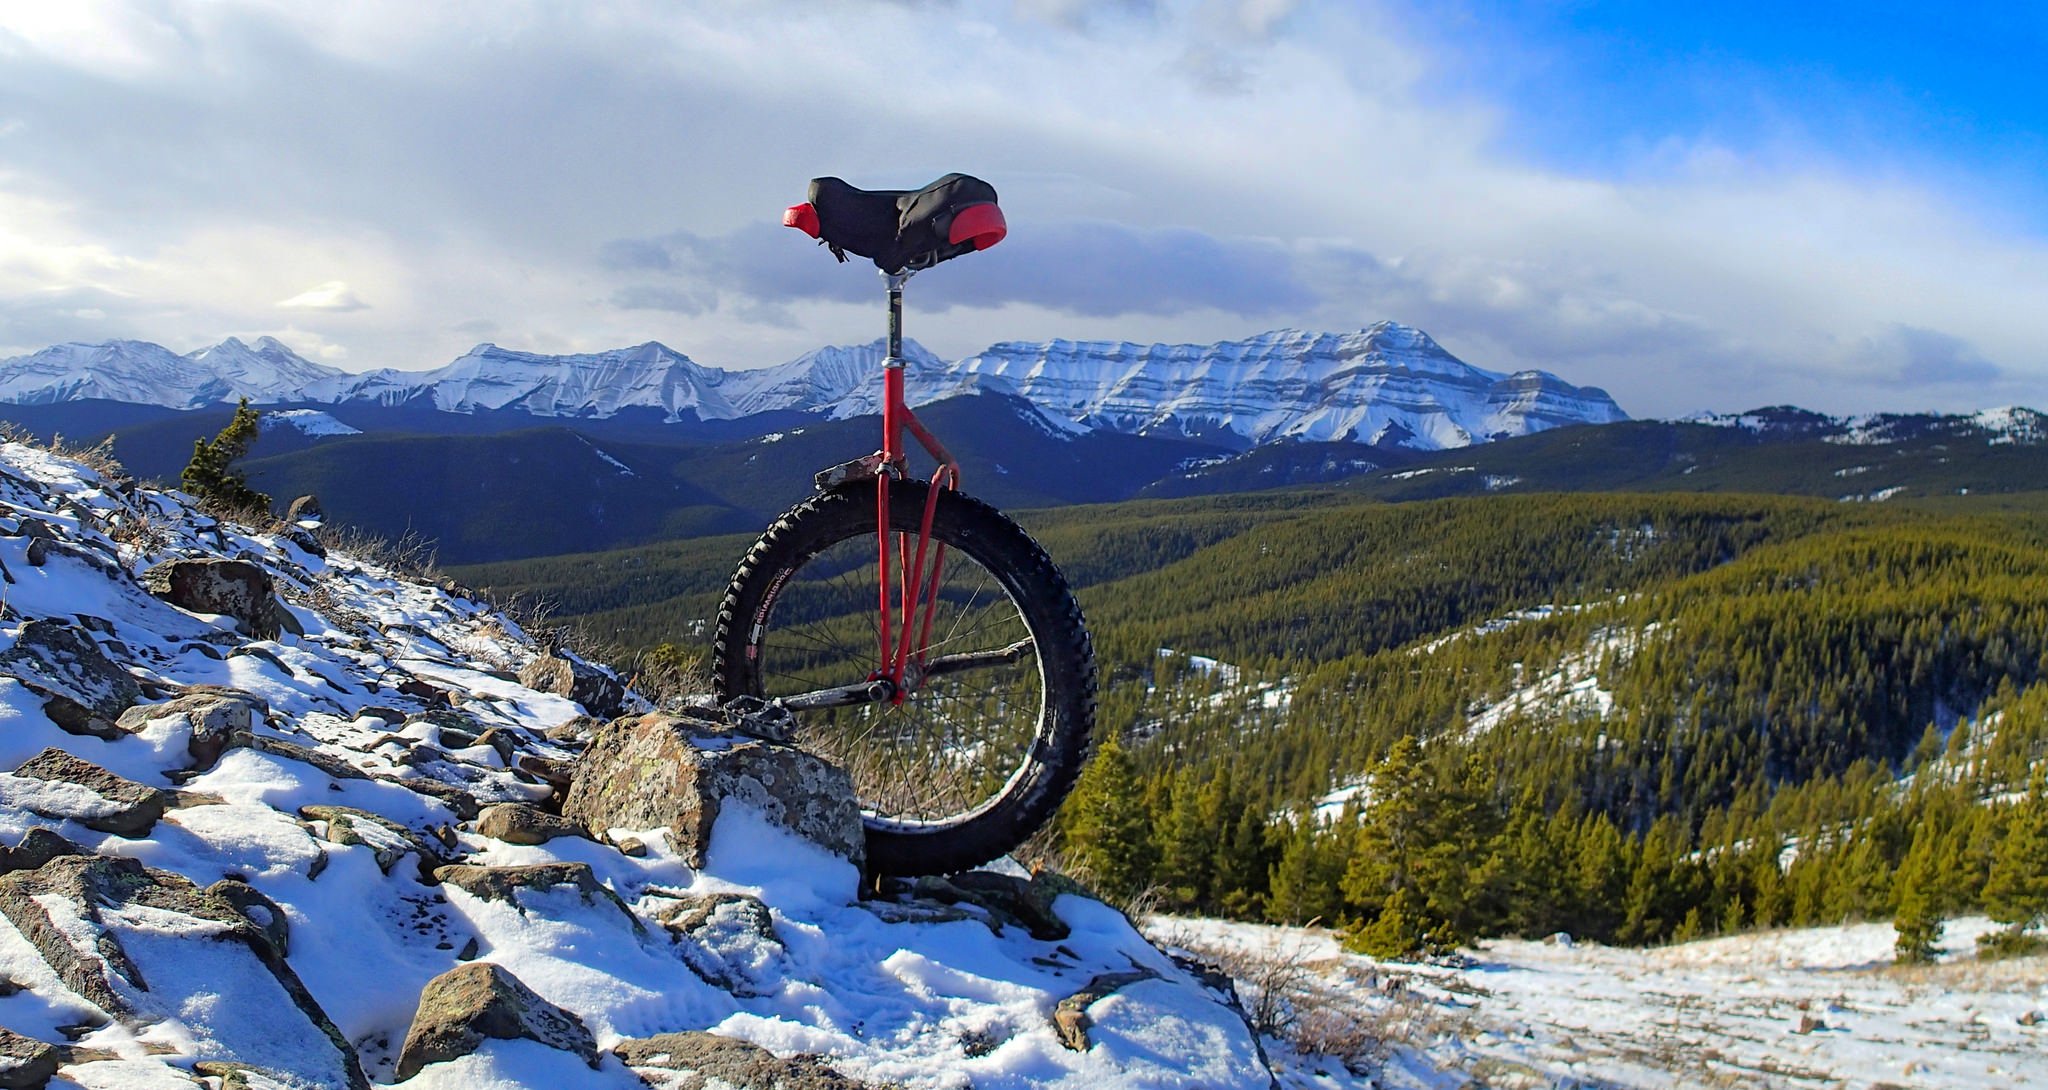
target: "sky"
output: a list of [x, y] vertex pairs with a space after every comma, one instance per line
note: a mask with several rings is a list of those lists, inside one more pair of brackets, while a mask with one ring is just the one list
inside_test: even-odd
[[591, 351], [657, 340], [709, 366], [759, 367], [882, 333], [881, 283], [870, 265], [841, 265], [779, 218], [815, 175], [873, 188], [912, 188], [955, 169], [994, 183], [1012, 229], [1004, 244], [924, 273], [909, 285], [907, 333], [949, 359], [1007, 340], [1092, 339], [1204, 344], [1286, 327], [1344, 332], [1389, 319], [1420, 327], [1465, 361], [1499, 372], [1535, 368], [1606, 389], [1634, 416], [1794, 404], [1830, 412], [1962, 410], [2048, 401], [2048, 84], [2048, 16], [2027, 4], [1483, 3], [1446, 0], [885, 0], [617, 3], [0, 0], [0, 360], [64, 341], [149, 340], [186, 352], [232, 337], [276, 336], [309, 358], [351, 370], [437, 367], [482, 341], [539, 352]]

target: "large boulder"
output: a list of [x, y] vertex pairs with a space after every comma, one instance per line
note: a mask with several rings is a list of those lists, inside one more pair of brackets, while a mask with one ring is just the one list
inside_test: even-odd
[[190, 558], [170, 561], [152, 567], [142, 574], [142, 583], [150, 593], [190, 612], [223, 615], [234, 618], [245, 633], [256, 639], [276, 639], [282, 630], [304, 635], [296, 619], [276, 600], [270, 575], [259, 565], [243, 560], [211, 558]]
[[518, 675], [519, 683], [533, 690], [565, 697], [583, 706], [590, 715], [603, 719], [612, 718], [624, 713], [626, 690], [622, 682], [606, 670], [586, 662], [572, 654], [549, 652], [538, 656], [526, 665]]
[[258, 1064], [275, 1083], [294, 1088], [369, 1087], [351, 1048], [267, 936], [230, 904], [203, 892], [184, 877], [125, 858], [65, 856], [36, 869], [0, 875], [0, 911], [49, 964], [66, 986], [123, 1024], [136, 1029], [165, 1022], [182, 1023], [169, 1036], [189, 1043], [194, 1059]]
[[111, 660], [81, 627], [48, 618], [26, 620], [13, 646], [0, 653], [0, 675], [15, 677], [32, 691], [45, 698], [45, 714], [66, 731], [112, 739], [122, 734], [114, 723], [125, 710], [143, 697], [140, 685], [125, 669]]
[[850, 777], [841, 769], [792, 746], [748, 737], [700, 720], [653, 713], [612, 723], [584, 752], [562, 812], [600, 836], [613, 829], [667, 829], [670, 845], [692, 868], [704, 866], [716, 820], [724, 807], [734, 803], [754, 808], [770, 822], [858, 864], [864, 863], [864, 830]]
[[502, 967], [485, 961], [461, 965], [429, 981], [422, 992], [419, 1006], [400, 1052], [395, 1072], [398, 1081], [409, 1079], [429, 1064], [450, 1061], [471, 1053], [487, 1039], [526, 1039], [581, 1056], [594, 1070], [598, 1065], [598, 1056], [592, 1035], [577, 1016], [546, 1000]]
[[130, 707], [119, 715], [117, 724], [124, 732], [137, 733], [162, 720], [181, 720], [189, 726], [187, 749], [200, 768], [210, 767], [233, 742], [237, 735], [247, 735], [268, 717], [268, 702], [252, 694], [224, 687], [197, 687], [166, 703]]
[[49, 818], [74, 820], [91, 829], [126, 837], [139, 837], [151, 829], [162, 815], [170, 799], [161, 791], [125, 778], [52, 746], [39, 752], [10, 773], [0, 774], [0, 800]]

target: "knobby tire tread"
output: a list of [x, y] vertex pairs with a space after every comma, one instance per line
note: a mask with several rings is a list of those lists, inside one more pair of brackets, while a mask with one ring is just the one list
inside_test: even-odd
[[[1023, 612], [1044, 671], [1045, 708], [1023, 773], [993, 806], [960, 822], [915, 832], [879, 828], [871, 820], [866, 827], [867, 868], [871, 873], [895, 875], [944, 874], [969, 869], [1013, 850], [1048, 821], [1074, 785], [1089, 753], [1096, 702], [1096, 683], [1092, 641], [1067, 582], [1054, 563], [1025, 531], [990, 505], [950, 489], [940, 496], [933, 530], [954, 550], [965, 551], [1005, 584]], [[758, 677], [747, 670], [745, 656], [750, 619], [778, 575], [799, 570], [812, 556], [851, 537], [875, 535], [875, 487], [872, 481], [849, 483], [806, 499], [777, 518], [747, 552], [730, 581], [717, 614], [711, 673], [721, 703], [742, 695], [761, 695]], [[892, 528], [916, 531], [930, 486], [898, 480], [890, 484]]]

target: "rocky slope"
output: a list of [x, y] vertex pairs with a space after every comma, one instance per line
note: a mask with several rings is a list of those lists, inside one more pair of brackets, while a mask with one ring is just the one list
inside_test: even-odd
[[861, 900], [856, 866], [735, 798], [687, 844], [678, 821], [620, 828], [586, 804], [569, 807], [605, 829], [560, 816], [589, 740], [648, 730], [730, 752], [754, 744], [712, 725], [678, 733], [600, 670], [544, 651], [493, 609], [365, 558], [327, 551], [301, 527], [242, 528], [198, 514], [181, 495], [143, 489], [67, 458], [13, 442], [0, 447], [0, 769], [0, 890], [0, 1085], [81, 1087], [686, 1086], [922, 1087], [1268, 1085], [1264, 1060], [1224, 988], [1155, 949], [1117, 911], [1043, 881], [986, 872]]

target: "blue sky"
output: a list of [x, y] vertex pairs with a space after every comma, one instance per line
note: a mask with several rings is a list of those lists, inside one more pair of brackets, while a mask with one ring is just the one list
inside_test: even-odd
[[2014, 6], [1531, 4], [1507, 6], [1391, 0], [622, 0], [573, 6], [533, 1], [309, 5], [282, 0], [0, 1], [0, 359], [64, 340], [150, 339], [184, 352], [232, 336], [276, 335], [308, 356], [351, 369], [436, 367], [483, 340], [536, 351], [582, 351], [659, 340], [709, 365], [752, 367], [879, 334], [878, 284], [776, 224], [815, 174], [897, 188], [963, 169], [996, 183], [1013, 227], [1003, 247], [935, 270], [912, 285], [910, 333], [943, 356], [965, 355], [1000, 340], [1093, 339], [1202, 343], [1286, 327], [1343, 331], [1388, 318], [1422, 327], [1467, 361], [1501, 372], [1533, 367], [1606, 388], [1637, 416], [1788, 402], [1836, 412], [2048, 403], [2048, 228], [2041, 17]]
[[1403, 23], [1448, 57], [1458, 90], [1511, 110], [1502, 145], [1563, 169], [1623, 177], [1658, 169], [1658, 148], [1671, 140], [1712, 141], [1765, 161], [1825, 158], [1859, 170], [1926, 176], [2022, 221], [2029, 231], [2048, 227], [2048, 179], [2039, 166], [2048, 156], [2048, 85], [2041, 72], [2048, 53], [2048, 6], [2016, 3], [1745, 3], [1653, 3], [1417, 4], [1402, 12]]

